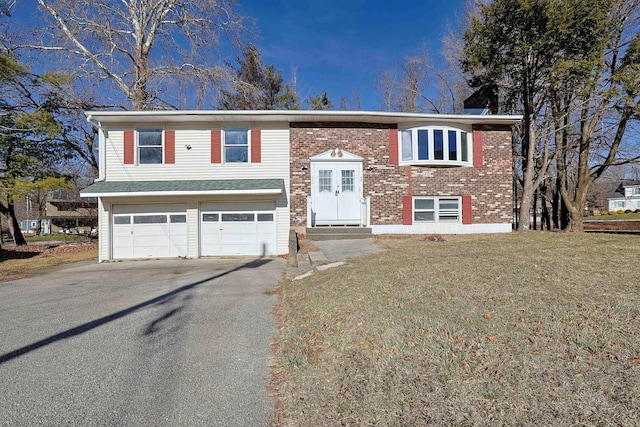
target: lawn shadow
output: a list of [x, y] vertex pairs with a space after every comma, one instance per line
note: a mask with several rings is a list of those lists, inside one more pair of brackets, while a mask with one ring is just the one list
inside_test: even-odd
[[8, 260], [29, 259], [39, 255], [41, 253], [38, 251], [19, 251], [9, 250], [2, 248], [0, 250], [0, 262]]
[[[43, 339], [0, 356], [0, 365], [28, 353], [32, 352], [55, 342], [74, 337], [97, 328], [101, 326], [129, 315], [149, 306], [159, 304], [164, 302], [206, 283], [240, 270], [258, 268], [272, 261], [272, 259], [265, 258], [262, 258], [245, 263], [239, 266], [216, 275], [181, 287], [123, 310], [117, 312], [83, 324]], [[155, 327], [165, 319], [160, 318], [153, 322], [147, 330], [147, 333], [152, 333]], [[171, 313], [170, 317], [176, 313]]]

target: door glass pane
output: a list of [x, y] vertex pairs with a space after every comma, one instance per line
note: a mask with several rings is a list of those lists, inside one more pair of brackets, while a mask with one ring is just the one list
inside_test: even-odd
[[319, 170], [318, 181], [318, 188], [319, 192], [332, 192], [332, 170]]
[[202, 214], [202, 221], [205, 222], [217, 222], [219, 218], [219, 215], [216, 213], [204, 213], [206, 214]]
[[252, 213], [237, 213], [235, 214], [222, 214], [222, 221], [225, 222], [253, 222], [256, 216]]
[[129, 224], [131, 223], [130, 216], [114, 216], [113, 220], [114, 222], [114, 224]]
[[186, 215], [182, 214], [177, 214], [179, 215], [170, 215], [170, 222], [173, 223], [186, 223]]
[[428, 153], [429, 149], [428, 144], [428, 130], [418, 130], [418, 160], [428, 160], [429, 158]]
[[355, 172], [354, 170], [343, 170], [341, 171], [342, 183], [342, 191], [345, 192], [354, 192], [355, 190], [355, 186], [354, 182]]
[[449, 157], [449, 161], [453, 161], [457, 160], [457, 132], [452, 130], [451, 130], [449, 131], [448, 132], [448, 139]]
[[405, 130], [401, 132], [402, 142], [402, 160], [404, 161], [413, 160], [412, 143], [412, 134], [410, 130]]
[[443, 154], [444, 156], [443, 139], [443, 130], [434, 130], [434, 159], [437, 160], [442, 160], [444, 159]]
[[167, 223], [167, 215], [148, 215], [134, 216], [133, 218], [134, 224], [158, 224]]
[[259, 222], [272, 222], [273, 220], [273, 214], [271, 213], [259, 213], [257, 216], [258, 223]]

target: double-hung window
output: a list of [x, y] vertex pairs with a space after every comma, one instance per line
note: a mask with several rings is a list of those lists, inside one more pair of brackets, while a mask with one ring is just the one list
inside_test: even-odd
[[414, 223], [427, 222], [461, 222], [461, 206], [460, 199], [456, 197], [413, 197], [413, 219]]
[[138, 136], [137, 144], [138, 164], [163, 164], [163, 129], [138, 129], [137, 136]]
[[471, 152], [472, 148], [471, 134], [466, 131], [460, 129], [445, 127], [437, 127], [431, 126], [400, 130], [401, 152], [401, 162], [405, 164], [426, 165], [472, 165]]
[[225, 163], [249, 163], [249, 131], [246, 129], [228, 129], [223, 132], [224, 160]]

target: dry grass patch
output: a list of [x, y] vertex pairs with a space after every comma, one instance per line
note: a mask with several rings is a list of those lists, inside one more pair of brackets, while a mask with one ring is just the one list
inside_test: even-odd
[[50, 247], [47, 245], [39, 245], [33, 244], [21, 247], [3, 246], [0, 252], [0, 281], [15, 280], [26, 276], [36, 271], [49, 267], [80, 261], [94, 259], [96, 261], [98, 256], [97, 241], [77, 241], [77, 242]]
[[444, 241], [422, 237], [381, 239], [390, 251], [351, 260], [347, 266], [319, 273], [299, 282], [284, 281], [281, 287], [279, 314], [283, 326], [276, 351], [275, 379], [280, 408], [273, 421], [281, 425], [611, 425], [636, 426], [640, 415], [640, 272], [636, 265], [640, 255], [639, 237], [626, 236], [531, 233], [493, 236], [446, 236]]

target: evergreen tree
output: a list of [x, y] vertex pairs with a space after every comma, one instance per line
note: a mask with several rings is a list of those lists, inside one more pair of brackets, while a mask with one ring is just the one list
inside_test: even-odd
[[242, 57], [237, 58], [237, 65], [230, 64], [233, 76], [231, 87], [221, 91], [220, 108], [226, 110], [286, 110], [299, 108], [297, 94], [290, 84], [284, 82], [281, 70], [277, 70], [274, 65], [264, 66], [260, 50], [252, 43], [243, 48]]

